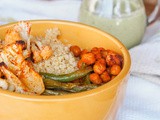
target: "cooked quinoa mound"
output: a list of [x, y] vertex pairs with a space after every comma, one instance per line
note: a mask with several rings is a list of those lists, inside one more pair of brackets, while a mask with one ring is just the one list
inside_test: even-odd
[[78, 58], [75, 58], [73, 54], [69, 49], [70, 45], [65, 45], [59, 40], [58, 40], [57, 36], [60, 35], [60, 30], [59, 32], [58, 28], [53, 28], [55, 29], [48, 29], [45, 34], [45, 36], [43, 39], [42, 37], [36, 38], [34, 39], [41, 39], [42, 43], [47, 44], [51, 46], [53, 50], [53, 55], [47, 60], [42, 61], [42, 62], [36, 63], [35, 62], [34, 67], [37, 72], [43, 72], [50, 73], [58, 75], [63, 74], [67, 74], [76, 71], [78, 69], [77, 66]]

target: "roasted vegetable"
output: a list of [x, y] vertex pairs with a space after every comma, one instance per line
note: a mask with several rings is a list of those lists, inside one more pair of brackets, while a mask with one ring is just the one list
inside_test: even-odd
[[3, 90], [7, 90], [9, 88], [9, 84], [6, 79], [4, 79], [0, 78], [0, 88], [5, 89]]
[[82, 61], [83, 62], [88, 65], [94, 64], [96, 60], [95, 55], [92, 53], [91, 52], [83, 54], [81, 59]]
[[75, 92], [73, 93], [78, 92], [89, 90], [97, 87], [98, 87], [98, 85], [92, 84], [87, 84], [73, 83], [63, 83], [61, 82], [48, 79], [44, 79], [43, 82], [44, 80], [45, 88], [48, 89], [57, 90], [61, 90], [69, 92]]
[[12, 85], [14, 86], [14, 91], [19, 93], [28, 94], [32, 94], [28, 88], [22, 83], [20, 79], [11, 72], [7, 67], [4, 62], [1, 62], [0, 65], [0, 69], [6, 78], [7, 79], [5, 79], [9, 86]]
[[98, 73], [93, 73], [89, 75], [89, 78], [92, 83], [97, 84], [101, 84], [102, 83], [102, 79], [100, 77]]
[[70, 90], [67, 91], [74, 92], [77, 93], [75, 92], [80, 92], [90, 90], [98, 87], [98, 85], [92, 84], [87, 84], [83, 85], [77, 86], [74, 87]]
[[116, 64], [117, 65], [122, 66], [123, 62], [123, 57], [117, 53], [111, 50], [107, 50], [106, 62], [109, 67], [110, 65], [110, 67]]
[[81, 52], [81, 50], [78, 46], [74, 45], [76, 46], [71, 46], [70, 49], [71, 53], [72, 52], [75, 57], [76, 57], [80, 56]]
[[106, 69], [106, 67], [104, 63], [97, 62], [93, 65], [93, 69], [95, 73], [102, 74]]
[[53, 80], [49, 79], [43, 79], [43, 80], [45, 87], [45, 88], [50, 89], [48, 88], [53, 89], [61, 89], [66, 90], [67, 89], [71, 89], [76, 86], [81, 84], [79, 83], [65, 83]]
[[[20, 82], [24, 84], [29, 90], [30, 91], [37, 94], [41, 94], [44, 90], [44, 85], [42, 79], [42, 77], [32, 68], [30, 64], [25, 58], [22, 53], [23, 53], [23, 49], [25, 45], [25, 42], [21, 40], [20, 41], [16, 41], [15, 43], [10, 44], [6, 46], [4, 46], [3, 51], [0, 52], [0, 61], [4, 63], [7, 67], [15, 76], [16, 77], [20, 80]], [[2, 70], [1, 70], [3, 74], [4, 74]], [[2, 63], [1, 67], [3, 65]]]
[[51, 90], [45, 89], [45, 91], [41, 94], [44, 95], [62, 95], [70, 93], [68, 92], [55, 90]]
[[113, 65], [111, 68], [111, 74], [114, 75], [118, 75], [121, 71], [121, 67], [118, 65]]
[[84, 84], [91, 84], [90, 77], [89, 79], [89, 74], [87, 75], [83, 78], [84, 80]]
[[111, 79], [111, 78], [108, 72], [106, 71], [104, 71], [100, 76], [102, 80], [104, 83], [110, 81]]
[[88, 74], [93, 71], [92, 67], [86, 67], [86, 68], [78, 70], [69, 74], [61, 75], [56, 75], [48, 73], [45, 73], [41, 72], [40, 74], [46, 79], [51, 79], [57, 81], [65, 82], [69, 82], [83, 77], [87, 75]]

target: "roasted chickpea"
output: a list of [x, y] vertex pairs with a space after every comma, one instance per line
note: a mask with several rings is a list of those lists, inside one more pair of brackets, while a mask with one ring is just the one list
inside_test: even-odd
[[97, 73], [93, 73], [89, 75], [89, 78], [92, 83], [97, 84], [101, 84], [102, 83], [102, 79], [100, 77]]
[[95, 47], [91, 49], [91, 52], [96, 55], [96, 54], [100, 53], [97, 47]]
[[101, 51], [106, 50], [102, 47], [99, 47], [98, 50], [99, 52], [103, 52]]
[[122, 66], [122, 62], [123, 60], [122, 56], [121, 56], [118, 54], [110, 50], [107, 50], [108, 53], [106, 57], [106, 62], [108, 66], [112, 66], [116, 64], [120, 66]]
[[78, 46], [74, 45], [76, 46], [72, 46], [71, 45], [70, 50], [74, 55], [76, 57], [80, 56], [81, 52], [81, 50]]
[[103, 82], [107, 82], [111, 80], [111, 78], [108, 72], [106, 71], [104, 71], [100, 76]]
[[107, 67], [106, 70], [110, 75], [111, 73], [111, 67]]
[[107, 50], [103, 50], [101, 51], [101, 55], [105, 60], [106, 58], [108, 53]]
[[82, 59], [83, 54], [89, 53], [88, 52], [88, 50], [87, 49], [83, 49], [81, 52], [80, 56]]
[[103, 63], [97, 62], [93, 65], [93, 69], [95, 73], [102, 74], [106, 69], [106, 67]]
[[91, 65], [91, 64], [95, 63], [96, 60], [94, 54], [90, 52], [89, 53], [83, 54], [81, 59], [82, 61], [83, 62], [87, 64], [87, 65]]
[[111, 74], [114, 75], [118, 75], [120, 73], [121, 69], [122, 68], [118, 65], [113, 65], [111, 68]]
[[106, 60], [103, 58], [98, 59], [96, 62], [98, 62], [104, 64], [106, 67]]
[[95, 54], [96, 61], [97, 60], [99, 59], [102, 58], [101, 54], [99, 53]]
[[83, 63], [82, 60], [79, 60], [77, 64], [77, 67], [80, 69], [84, 67], [85, 65], [84, 61]]

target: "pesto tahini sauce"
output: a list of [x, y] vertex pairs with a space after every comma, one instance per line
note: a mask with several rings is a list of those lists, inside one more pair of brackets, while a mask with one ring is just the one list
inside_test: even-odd
[[131, 2], [132, 6], [132, 10], [131, 14], [118, 17], [107, 18], [107, 17], [100, 16], [97, 14], [90, 12], [87, 7], [86, 2], [83, 2], [81, 6], [80, 12], [80, 16], [79, 17], [81, 22], [89, 25], [94, 26], [100, 29], [109, 33], [117, 38], [128, 48], [130, 48], [140, 43], [145, 31], [146, 25], [146, 16], [145, 11], [143, 7], [138, 9], [136, 9], [136, 3]]

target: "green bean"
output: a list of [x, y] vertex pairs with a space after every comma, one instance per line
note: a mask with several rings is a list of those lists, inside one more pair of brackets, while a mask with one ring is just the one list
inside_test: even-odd
[[63, 75], [55, 75], [50, 73], [46, 73], [40, 72], [41, 75], [46, 79], [51, 79], [57, 81], [64, 82], [68, 82], [81, 78], [85, 76], [91, 72], [93, 71], [92, 67], [86, 67], [85, 69], [81, 69], [71, 73]]
[[81, 84], [79, 83], [65, 83], [61, 82], [48, 79], [43, 79], [44, 84], [46, 88], [57, 89], [65, 89], [63, 90], [67, 89], [71, 89], [76, 86]]
[[72, 93], [79, 92], [89, 90], [95, 88], [99, 87], [97, 86], [99, 85], [91, 84], [83, 84], [83, 85], [79, 83], [64, 83], [57, 81], [46, 79], [42, 80], [44, 81], [45, 88], [48, 89], [59, 90], [63, 90], [69, 92], [74, 92]]
[[90, 80], [89, 75], [86, 75], [84, 78], [84, 84], [91, 84]]
[[99, 87], [97, 85], [93, 84], [87, 84], [89, 85], [86, 84], [84, 85], [76, 86], [69, 90], [67, 91], [72, 92], [76, 93], [74, 92], [80, 92], [89, 90]]
[[79, 69], [85, 69], [86, 67], [86, 65], [83, 61], [81, 68]]
[[70, 93], [68, 92], [55, 90], [51, 90], [45, 89], [45, 91], [41, 94], [44, 95], [62, 95]]

